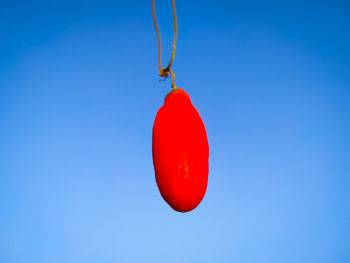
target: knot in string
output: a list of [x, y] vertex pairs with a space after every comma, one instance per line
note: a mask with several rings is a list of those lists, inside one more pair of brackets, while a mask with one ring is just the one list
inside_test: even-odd
[[159, 72], [159, 74], [161, 77], [168, 78], [170, 69], [168, 68], [161, 68]]
[[172, 84], [172, 88], [174, 89], [178, 88], [175, 85], [175, 75], [173, 71], [172, 71], [170, 67], [169, 69], [168, 67], [166, 68], [161, 68], [159, 74], [159, 75], [165, 79], [169, 77], [169, 73], [171, 74]]
[[173, 71], [171, 70], [171, 66], [174, 59], [176, 47], [177, 33], [177, 20], [176, 15], [175, 0], [172, 0], [173, 17], [174, 25], [174, 37], [172, 53], [168, 66], [164, 69], [161, 65], [161, 40], [159, 30], [157, 25], [156, 16], [155, 4], [155, 0], [152, 0], [152, 5], [153, 23], [156, 31], [158, 42], [158, 57], [159, 71], [159, 75], [165, 79], [169, 77], [169, 73], [171, 74], [172, 82], [172, 88], [175, 89], [177, 88], [174, 83], [175, 81], [175, 75]]

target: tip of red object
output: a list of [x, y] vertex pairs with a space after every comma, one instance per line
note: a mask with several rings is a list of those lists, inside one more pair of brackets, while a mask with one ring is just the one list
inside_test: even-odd
[[168, 93], [165, 98], [164, 103], [169, 103], [169, 102], [182, 100], [183, 101], [187, 101], [191, 102], [190, 97], [187, 92], [186, 92], [182, 89], [177, 88]]

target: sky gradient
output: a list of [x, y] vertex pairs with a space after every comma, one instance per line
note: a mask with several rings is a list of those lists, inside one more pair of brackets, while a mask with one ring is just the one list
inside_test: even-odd
[[[15, 1], [0, 2], [0, 263], [19, 263], [199, 262], [280, 263], [350, 263], [350, 3], [346, 1], [176, 1], [178, 16], [178, 44], [173, 66], [177, 86], [187, 91], [206, 125], [210, 149], [210, 168], [207, 192], [202, 202], [194, 211], [184, 214], [173, 211], [161, 198], [155, 182], [151, 151], [152, 128], [155, 116], [171, 86], [171, 80], [159, 81], [157, 59], [157, 41], [152, 22], [151, 1]], [[157, 1], [158, 22], [163, 43], [163, 66], [168, 62], [173, 38], [171, 5], [170, 1]]]

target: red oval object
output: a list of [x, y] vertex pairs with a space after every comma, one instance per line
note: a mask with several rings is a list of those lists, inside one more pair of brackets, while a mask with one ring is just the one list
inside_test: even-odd
[[179, 212], [187, 212], [192, 210], [198, 206], [205, 194], [208, 180], [209, 164], [209, 147], [205, 127], [198, 112], [192, 104], [189, 96], [183, 89], [175, 89], [168, 94], [165, 99], [164, 104], [157, 113], [153, 128], [153, 135], [152, 150], [156, 181], [160, 192], [164, 200], [175, 210]]

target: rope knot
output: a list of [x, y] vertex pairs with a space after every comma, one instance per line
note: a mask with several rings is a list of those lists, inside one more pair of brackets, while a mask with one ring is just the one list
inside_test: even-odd
[[166, 78], [170, 77], [169, 76], [170, 68], [161, 68], [159, 72], [159, 76]]
[[161, 80], [164, 80], [169, 77], [169, 73], [171, 74], [172, 84], [172, 88], [174, 89], [178, 88], [175, 85], [175, 75], [174, 73], [169, 66], [166, 68], [161, 68], [159, 74], [163, 79]]

